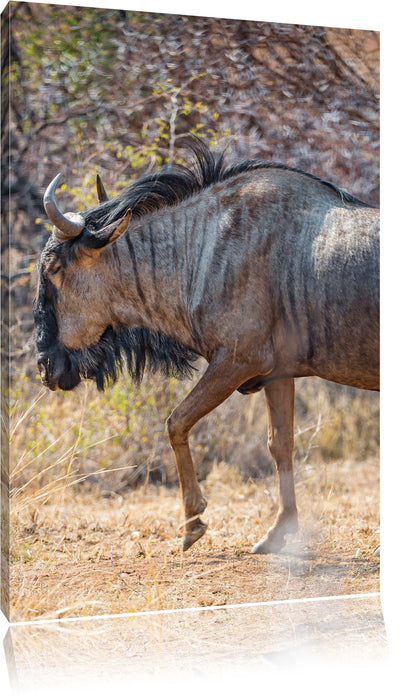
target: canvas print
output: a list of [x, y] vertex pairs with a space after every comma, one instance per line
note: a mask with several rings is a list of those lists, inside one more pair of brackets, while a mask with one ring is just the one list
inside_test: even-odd
[[2, 303], [2, 611], [13, 622], [188, 609], [379, 592], [379, 33], [375, 31], [11, 1], [2, 14]]

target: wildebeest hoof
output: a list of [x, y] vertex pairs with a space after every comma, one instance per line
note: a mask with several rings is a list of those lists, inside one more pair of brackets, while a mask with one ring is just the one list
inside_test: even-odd
[[186, 532], [183, 538], [183, 551], [187, 550], [199, 539], [203, 536], [206, 531], [208, 526], [204, 523], [198, 518], [193, 522], [193, 530]]
[[278, 553], [285, 544], [285, 537], [282, 533], [272, 532], [273, 533], [268, 533], [265, 537], [255, 544], [251, 552], [257, 554]]

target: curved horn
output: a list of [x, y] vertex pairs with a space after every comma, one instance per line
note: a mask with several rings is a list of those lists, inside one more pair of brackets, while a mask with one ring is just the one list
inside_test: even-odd
[[99, 203], [102, 203], [106, 201], [109, 201], [109, 198], [99, 175], [97, 173], [96, 180], [97, 192]]
[[83, 217], [78, 214], [70, 214], [69, 217], [62, 214], [57, 205], [55, 199], [55, 191], [61, 176], [60, 172], [48, 186], [44, 195], [43, 203], [47, 215], [56, 228], [55, 234], [58, 239], [62, 241], [78, 236], [84, 228], [85, 224]]

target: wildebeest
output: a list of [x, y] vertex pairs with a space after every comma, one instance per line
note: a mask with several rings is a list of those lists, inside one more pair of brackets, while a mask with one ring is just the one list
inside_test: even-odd
[[110, 201], [98, 179], [99, 205], [80, 214], [62, 214], [54, 198], [59, 176], [50, 183], [43, 198], [46, 212], [55, 227], [40, 257], [38, 289], [34, 307], [36, 351], [42, 382], [51, 389], [74, 389], [83, 378], [94, 379], [103, 390], [125, 366], [138, 383], [145, 369], [178, 376], [192, 373], [195, 358], [202, 355], [209, 364], [200, 380], [167, 420], [167, 427], [177, 466], [185, 514], [183, 549], [188, 549], [207, 529], [199, 516], [207, 505], [198, 483], [188, 443], [189, 430], [237, 389], [244, 394], [264, 390], [269, 418], [268, 443], [279, 474], [280, 505], [275, 524], [254, 548], [255, 553], [276, 552], [285, 544], [285, 534], [298, 530], [292, 463], [295, 377], [317, 376], [343, 384], [366, 389], [379, 390], [379, 211], [317, 176], [279, 164], [251, 159], [226, 167], [223, 153], [216, 156], [197, 139], [192, 145], [195, 159], [193, 167], [177, 166], [142, 177]]

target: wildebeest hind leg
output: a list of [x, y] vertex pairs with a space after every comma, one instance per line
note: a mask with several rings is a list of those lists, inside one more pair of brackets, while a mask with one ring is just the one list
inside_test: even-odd
[[264, 387], [268, 413], [268, 445], [271, 453], [275, 460], [279, 479], [280, 503], [279, 509], [275, 523], [270, 529], [265, 537], [253, 547], [253, 553], [276, 553], [285, 545], [285, 534], [297, 531], [297, 512], [295, 494], [293, 470], [293, 454], [294, 394], [294, 379], [272, 381]]
[[223, 350], [212, 359], [205, 373], [197, 384], [187, 396], [168, 418], [167, 425], [169, 437], [175, 456], [183, 502], [185, 519], [184, 526], [183, 551], [185, 551], [205, 533], [207, 527], [198, 517], [204, 510], [207, 504], [198, 484], [188, 442], [188, 434], [195, 423], [219, 405], [246, 380], [255, 373], [245, 366], [234, 361]]

